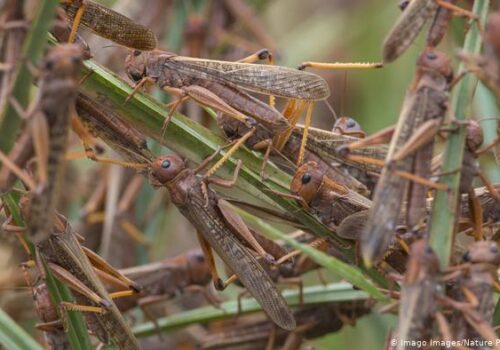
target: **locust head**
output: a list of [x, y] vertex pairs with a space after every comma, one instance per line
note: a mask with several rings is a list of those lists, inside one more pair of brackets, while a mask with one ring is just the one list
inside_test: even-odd
[[410, 2], [409, 0], [400, 0], [398, 6], [402, 12], [403, 11], [408, 7], [408, 6]]
[[308, 162], [299, 167], [291, 183], [290, 188], [291, 192], [300, 196], [306, 203], [310, 203], [316, 195], [320, 188], [323, 183], [323, 173], [316, 162]]
[[152, 163], [150, 167], [150, 180], [154, 186], [161, 186], [166, 184], [172, 180], [181, 172], [186, 169], [186, 165], [183, 159], [179, 156], [175, 154], [170, 154], [157, 157]]
[[68, 77], [76, 81], [79, 77], [81, 65], [83, 60], [83, 55], [82, 50], [77, 44], [66, 44], [55, 46], [49, 49], [43, 63], [43, 70], [47, 76], [49, 75], [54, 78], [66, 78]]
[[131, 80], [137, 83], [143, 79], [146, 75], [146, 70], [148, 58], [149, 54], [138, 50], [132, 50], [126, 58], [125, 63], [126, 71]]
[[492, 264], [496, 266], [500, 265], [500, 250], [499, 250], [496, 242], [492, 241], [477, 241], [472, 244], [467, 252], [463, 255], [463, 260], [474, 264], [481, 263]]
[[466, 140], [467, 148], [473, 152], [474, 152], [480, 148], [484, 141], [484, 135], [482, 130], [480, 126], [477, 121], [471, 120], [470, 120], [467, 126], [466, 133]]
[[336, 134], [345, 135], [361, 138], [364, 138], [366, 135], [362, 129], [359, 123], [355, 122], [357, 121], [352, 118], [348, 117], [340, 117], [335, 123], [332, 132]]
[[418, 73], [417, 75], [421, 75], [427, 73], [431, 73], [440, 75], [444, 77], [449, 84], [453, 79], [453, 71], [452, 67], [451, 62], [448, 56], [441, 52], [432, 50], [425, 50], [419, 57], [417, 61]]
[[209, 282], [211, 278], [210, 270], [208, 264], [202, 251], [198, 250], [189, 251], [186, 255], [187, 259], [188, 269], [190, 277], [190, 283], [195, 284], [205, 284]]

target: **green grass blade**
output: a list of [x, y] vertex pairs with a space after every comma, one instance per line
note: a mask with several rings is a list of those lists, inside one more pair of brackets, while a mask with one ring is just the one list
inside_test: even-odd
[[[436, 193], [430, 224], [430, 243], [440, 259], [441, 268], [446, 268], [449, 263], [452, 250], [453, 238], [460, 194], [459, 189], [460, 173], [455, 170], [461, 169], [465, 144], [465, 128], [463, 127], [457, 132], [451, 134], [447, 141], [443, 159], [442, 172], [449, 175], [442, 176], [439, 181], [449, 186], [450, 192], [440, 191]], [[471, 117], [471, 104], [477, 80], [472, 74], [467, 74], [456, 86], [452, 97], [451, 110], [455, 119], [459, 121], [464, 121]], [[471, 23], [470, 28], [466, 36], [463, 48], [464, 52], [472, 54], [479, 54], [481, 46], [481, 37], [477, 24]], [[480, 23], [484, 25], [489, 6], [489, 0], [479, 0], [474, 2], [473, 13], [480, 19]], [[461, 64], [459, 69], [460, 73], [465, 70], [465, 65]]]
[[[232, 318], [238, 315], [238, 308], [237, 301], [229, 301], [220, 304], [218, 308], [211, 306], [190, 310], [163, 318], [157, 320], [160, 329], [164, 332], [187, 326], [191, 324], [208, 322], [221, 319]], [[367, 299], [368, 295], [365, 292], [353, 289], [352, 285], [345, 283], [336, 283], [325, 286], [313, 286], [304, 288], [304, 305], [317, 304], [331, 302], [336, 302]], [[134, 334], [138, 337], [144, 337], [155, 334], [156, 328], [151, 322], [136, 326], [133, 330]], [[262, 310], [259, 304], [252, 298], [242, 299], [242, 307], [241, 314], [245, 314], [257, 312]], [[295, 290], [284, 290], [283, 295], [290, 306], [300, 306], [299, 291]]]
[[24, 330], [1, 309], [0, 310], [0, 344], [3, 348], [7, 349], [26, 350], [43, 350], [42, 346], [41, 346]]
[[[24, 44], [22, 53], [23, 61], [15, 75], [12, 92], [12, 96], [25, 110], [29, 103], [29, 96], [32, 84], [33, 77], [28, 68], [28, 65], [36, 67], [43, 53], [44, 49], [47, 45], [48, 32], [53, 21], [56, 7], [58, 6], [58, 0], [41, 0], [38, 5], [38, 9], [36, 17], [32, 23]], [[10, 103], [6, 103], [5, 107], [0, 116], [0, 150], [4, 152], [8, 152], [14, 143], [21, 125], [22, 121], [20, 117]]]

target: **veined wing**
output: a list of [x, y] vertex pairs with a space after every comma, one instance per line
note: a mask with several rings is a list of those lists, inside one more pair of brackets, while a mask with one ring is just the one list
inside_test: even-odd
[[309, 100], [323, 100], [329, 97], [330, 93], [329, 88], [325, 80], [321, 77], [315, 74], [294, 69], [279, 66], [255, 64], [221, 61], [200, 59], [180, 56], [174, 56], [164, 64], [170, 68], [175, 70], [179, 73], [202, 79], [211, 80], [227, 84], [257, 93], [272, 95], [282, 97]]
[[385, 39], [383, 46], [383, 56], [384, 62], [392, 62], [404, 52], [413, 42], [420, 32], [422, 28], [431, 15], [438, 7], [437, 1], [432, 0], [413, 0], [403, 12]]
[[[358, 138], [346, 135], [335, 134], [329, 131], [313, 128], [309, 128], [309, 134], [306, 147], [319, 155], [323, 158], [334, 162], [343, 163], [354, 167], [379, 173], [381, 170], [379, 166], [368, 164], [363, 164], [343, 158], [338, 152], [337, 148], [344, 146], [359, 140]], [[384, 160], [386, 157], [388, 149], [387, 145], [377, 145], [364, 148], [351, 150], [351, 155], [362, 156], [379, 160]], [[303, 132], [303, 127], [299, 125], [295, 127], [294, 133], [300, 136]]]

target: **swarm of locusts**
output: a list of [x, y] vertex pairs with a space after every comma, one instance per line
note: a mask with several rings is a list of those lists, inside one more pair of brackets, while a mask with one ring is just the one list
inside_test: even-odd
[[[352, 327], [362, 318], [376, 322], [375, 313], [394, 320], [387, 330], [385, 349], [499, 349], [500, 192], [500, 116], [475, 117], [471, 104], [478, 83], [485, 85], [500, 108], [500, 13], [489, 7], [489, 1], [416, 0], [400, 2], [401, 13], [381, 44], [381, 56], [372, 63], [334, 63], [304, 62], [297, 68], [276, 65], [276, 46], [251, 6], [243, 0], [210, 1], [205, 11], [185, 17], [182, 55], [164, 50], [156, 28], [175, 1], [150, 1], [144, 19], [137, 21], [91, 0], [4, 0], [0, 14], [0, 267], [0, 349], [100, 349], [108, 345], [118, 349], [311, 349], [314, 339]], [[322, 76], [323, 69], [391, 69], [421, 35], [425, 37], [395, 125], [368, 135], [355, 118], [339, 115], [330, 107], [332, 126], [327, 130], [311, 127], [318, 105], [328, 104], [332, 88]], [[442, 51], [441, 43], [458, 15], [465, 40], [461, 49]], [[486, 143], [482, 127], [486, 119], [497, 137]], [[99, 37], [108, 40], [107, 49], [91, 43]], [[479, 165], [489, 158], [489, 174]], [[223, 49], [213, 49], [215, 41], [224, 42]], [[211, 51], [218, 60], [202, 58]], [[246, 36], [237, 36], [242, 26]]]

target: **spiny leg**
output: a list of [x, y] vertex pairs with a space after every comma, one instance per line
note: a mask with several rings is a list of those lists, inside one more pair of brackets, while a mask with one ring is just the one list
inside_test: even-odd
[[383, 63], [377, 62], [373, 63], [367, 62], [363, 62], [341, 63], [343, 62], [327, 63], [307, 61], [300, 64], [298, 68], [299, 70], [303, 70], [307, 68], [330, 69], [338, 70], [355, 69], [375, 69], [383, 67]]
[[255, 128], [251, 128], [248, 132], [235, 142], [232, 146], [221, 159], [208, 170], [204, 175], [205, 179], [213, 175], [231, 156], [253, 135], [255, 131]]
[[302, 137], [301, 144], [297, 161], [297, 165], [303, 164], [302, 163], [305, 152], [307, 141], [309, 128], [311, 123], [313, 107], [313, 103], [311, 102], [309, 103], [308, 103], [306, 116], [304, 124], [303, 134]]
[[250, 231], [240, 216], [233, 210], [228, 202], [220, 198], [217, 205], [221, 212], [223, 216], [228, 223], [234, 230], [236, 234], [263, 258], [266, 262], [270, 264], [274, 264], [275, 260], [273, 256], [268, 253], [259, 243]]
[[77, 279], [69, 272], [63, 268], [58, 265], [49, 262], [48, 265], [51, 271], [55, 276], [59, 280], [67, 285], [71, 289], [83, 295], [97, 304], [103, 306], [101, 307], [107, 308], [110, 306], [110, 302], [104, 299], [89, 288], [83, 283]]
[[95, 155], [95, 153], [102, 153], [103, 149], [99, 144], [94, 136], [92, 136], [88, 129], [84, 126], [81, 120], [77, 116], [73, 114], [71, 118], [71, 127], [73, 131], [77, 134], [83, 145], [88, 158], [92, 159]]
[[128, 288], [132, 289], [138, 293], [141, 289], [139, 285], [122, 274], [112, 266], [105, 260], [91, 250], [87, 248], [82, 246], [82, 250], [89, 259], [92, 265], [100, 270], [105, 272], [112, 276], [113, 276], [123, 282]]

